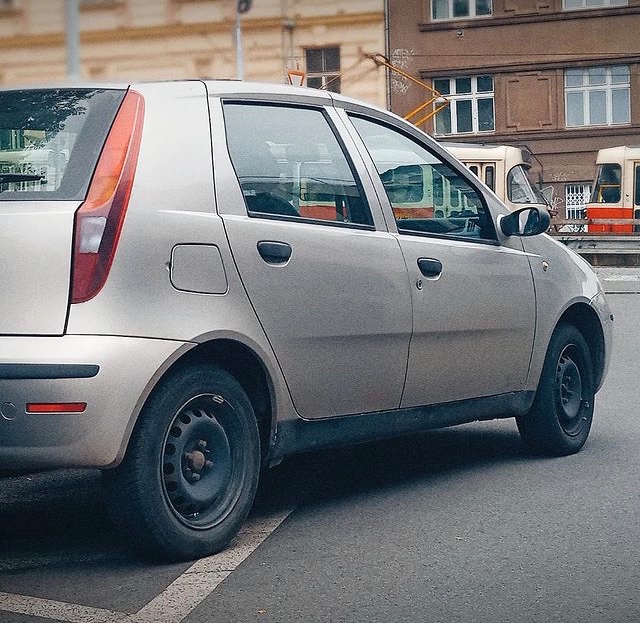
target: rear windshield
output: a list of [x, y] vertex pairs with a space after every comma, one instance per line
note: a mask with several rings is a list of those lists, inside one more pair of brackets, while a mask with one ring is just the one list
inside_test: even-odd
[[0, 201], [17, 200], [80, 200], [84, 198], [99, 155], [112, 122], [125, 94], [125, 90], [99, 89], [31, 89], [0, 91]]

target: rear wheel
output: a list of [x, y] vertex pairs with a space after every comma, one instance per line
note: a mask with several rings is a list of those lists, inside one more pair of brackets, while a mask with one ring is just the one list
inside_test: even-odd
[[552, 335], [543, 368], [540, 382], [530, 413], [517, 418], [517, 424], [522, 440], [531, 451], [541, 454], [558, 456], [571, 454], [580, 450], [586, 441], [592, 424], [595, 394], [594, 389], [593, 366], [590, 351], [581, 333], [573, 325], [559, 324]]
[[250, 401], [239, 383], [224, 370], [212, 366], [192, 365], [181, 369], [163, 381], [155, 391], [141, 413], [123, 463], [116, 469], [105, 473], [114, 521], [122, 527], [132, 543], [156, 557], [173, 560], [192, 559], [218, 552], [236, 535], [250, 510], [256, 491], [260, 467], [260, 444], [257, 424]]

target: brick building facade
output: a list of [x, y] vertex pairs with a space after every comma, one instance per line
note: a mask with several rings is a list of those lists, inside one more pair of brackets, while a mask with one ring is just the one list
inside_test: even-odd
[[[585, 193], [594, 176], [597, 149], [611, 146], [640, 144], [640, 0], [388, 0], [388, 54], [392, 61], [435, 87], [451, 101], [448, 107], [426, 123], [425, 129], [438, 138], [527, 146], [534, 155], [534, 172], [543, 187], [553, 187], [556, 206], [561, 209]], [[401, 115], [420, 104], [421, 90], [397, 76], [391, 76], [389, 94], [390, 108]]]

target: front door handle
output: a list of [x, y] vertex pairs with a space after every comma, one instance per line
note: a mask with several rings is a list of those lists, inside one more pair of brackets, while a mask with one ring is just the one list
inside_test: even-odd
[[292, 252], [292, 247], [286, 243], [275, 241], [261, 241], [257, 243], [257, 248], [259, 253], [265, 262], [269, 264], [285, 264], [290, 259]]
[[431, 258], [420, 258], [416, 261], [421, 272], [425, 277], [431, 278], [435, 278], [441, 275], [442, 269], [442, 264], [439, 260]]

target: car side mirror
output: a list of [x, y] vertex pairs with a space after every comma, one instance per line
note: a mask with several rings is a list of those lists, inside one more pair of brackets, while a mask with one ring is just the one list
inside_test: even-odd
[[551, 221], [549, 213], [545, 210], [537, 207], [526, 207], [515, 211], [507, 215], [502, 216], [499, 222], [500, 229], [505, 236], [533, 236], [538, 235], [547, 231]]

